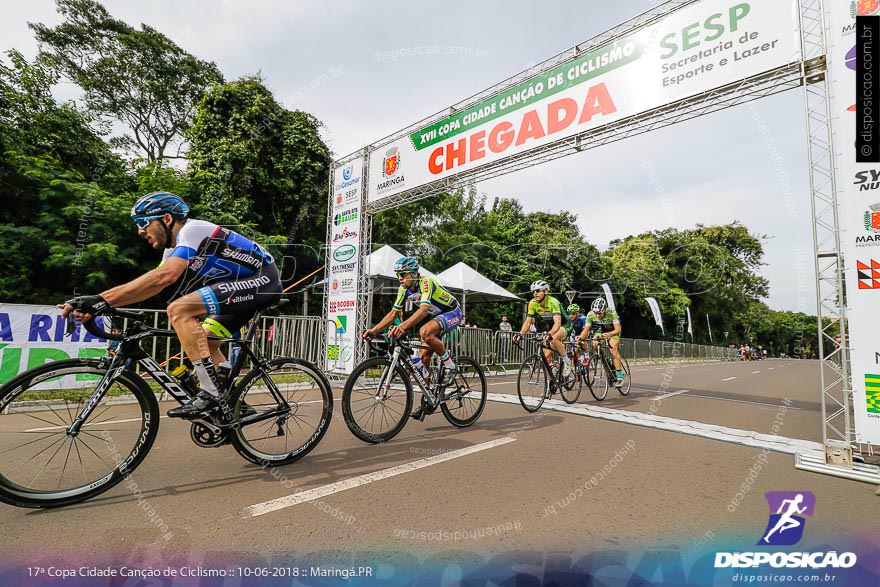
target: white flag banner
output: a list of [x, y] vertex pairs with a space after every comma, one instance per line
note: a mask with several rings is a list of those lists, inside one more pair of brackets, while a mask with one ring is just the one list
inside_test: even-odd
[[686, 309], [687, 318], [688, 322], [688, 327], [687, 329], [693, 340], [693, 331], [692, 327], [691, 314], [688, 306]]
[[610, 287], [608, 283], [603, 283], [602, 288], [605, 294], [606, 300], [609, 308], [616, 311], [616, 309], [612, 293]]
[[652, 312], [656, 325], [661, 328], [661, 332], [665, 335], [665, 330], [663, 326], [662, 320], [662, 316], [660, 308], [658, 303], [656, 299], [652, 297], [645, 298]]

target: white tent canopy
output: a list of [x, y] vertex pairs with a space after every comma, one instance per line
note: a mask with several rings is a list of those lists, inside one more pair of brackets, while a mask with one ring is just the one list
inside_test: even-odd
[[[366, 274], [371, 277], [383, 277], [397, 282], [397, 278], [394, 272], [394, 262], [401, 257], [405, 256], [389, 245], [384, 245], [369, 255], [367, 266], [365, 269]], [[420, 273], [425, 276], [437, 278], [442, 285], [446, 285], [444, 280], [429, 270], [424, 267], [420, 267]]]
[[463, 291], [463, 307], [466, 312], [466, 302], [468, 298], [472, 301], [493, 301], [497, 302], [510, 301], [523, 301], [519, 297], [511, 293], [478, 272], [464, 262], [460, 262], [440, 273], [438, 277], [441, 283], [453, 290]]

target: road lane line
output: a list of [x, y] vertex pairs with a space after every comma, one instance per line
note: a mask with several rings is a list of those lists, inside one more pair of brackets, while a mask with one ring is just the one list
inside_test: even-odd
[[355, 477], [283, 497], [246, 507], [241, 514], [243, 518], [259, 516], [302, 503], [307, 502], [373, 482], [396, 476], [433, 465], [514, 442], [517, 438], [511, 437], [505, 437], [496, 440], [441, 454]]
[[659, 401], [678, 395], [689, 392], [689, 389], [681, 390], [665, 394], [661, 396], [653, 398], [652, 401]]
[[733, 377], [724, 378], [720, 381], [729, 381], [737, 379], [737, 377], [735, 376], [731, 376]]
[[753, 374], [757, 374], [761, 372], [760, 370], [758, 370], [750, 372]]

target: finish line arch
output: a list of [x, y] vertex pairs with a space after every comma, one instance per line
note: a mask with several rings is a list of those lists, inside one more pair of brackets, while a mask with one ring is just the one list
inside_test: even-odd
[[[364, 270], [371, 247], [372, 216], [383, 211], [478, 182], [799, 87], [803, 92], [807, 129], [817, 295], [821, 398], [825, 460], [798, 460], [801, 467], [863, 479], [852, 468], [852, 447], [858, 448], [853, 422], [848, 346], [835, 343], [835, 336], [847, 342], [847, 322], [832, 133], [831, 83], [827, 78], [827, 47], [823, 0], [669, 0], [491, 87], [334, 162], [329, 181], [325, 311], [330, 323], [326, 345], [327, 366], [344, 375], [367, 353], [357, 335], [367, 327], [368, 278]], [[832, 317], [830, 324], [823, 326], [822, 317]], [[844, 465], [828, 469], [826, 463]]]

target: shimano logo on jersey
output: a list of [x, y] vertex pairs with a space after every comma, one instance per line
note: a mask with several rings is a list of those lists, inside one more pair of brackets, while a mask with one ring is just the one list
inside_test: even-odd
[[221, 251], [221, 255], [224, 257], [240, 261], [254, 265], [261, 265], [262, 260], [243, 251], [226, 247]]
[[272, 280], [267, 276], [260, 276], [255, 278], [234, 282], [223, 282], [216, 284], [221, 293], [231, 293], [250, 288], [256, 288], [268, 284]]

